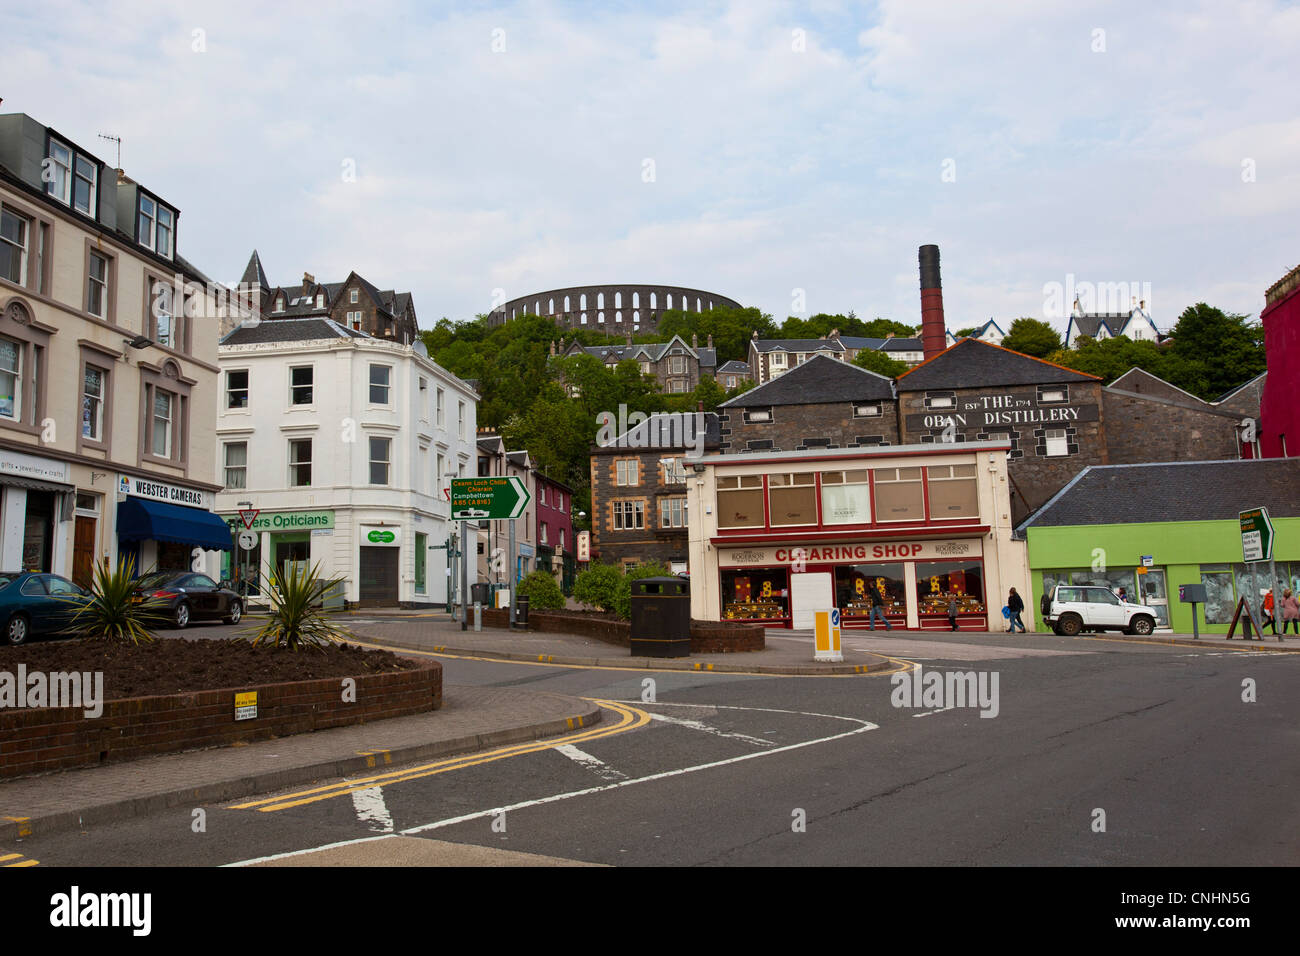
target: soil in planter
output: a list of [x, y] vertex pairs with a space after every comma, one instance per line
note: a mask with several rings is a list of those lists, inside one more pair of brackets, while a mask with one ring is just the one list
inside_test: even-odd
[[332, 645], [320, 651], [304, 650], [296, 652], [258, 648], [231, 641], [167, 639], [139, 647], [92, 640], [52, 640], [16, 647], [0, 646], [0, 670], [16, 675], [19, 663], [29, 672], [103, 672], [106, 700], [301, 681], [403, 671], [420, 665], [387, 651], [374, 651], [347, 644]]

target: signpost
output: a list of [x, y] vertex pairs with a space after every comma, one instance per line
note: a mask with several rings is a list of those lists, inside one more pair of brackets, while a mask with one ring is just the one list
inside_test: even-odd
[[[1244, 563], [1250, 564], [1251, 591], [1258, 591], [1255, 563], [1265, 561], [1269, 562], [1268, 592], [1276, 592], [1276, 572], [1273, 554], [1274, 530], [1266, 507], [1260, 507], [1239, 512], [1240, 531]], [[1247, 623], [1243, 623], [1244, 634], [1249, 638], [1250, 622], [1254, 624], [1259, 640], [1263, 639], [1262, 626], [1261, 595], [1256, 593], [1249, 595], [1240, 595], [1237, 612], [1229, 629], [1229, 639], [1231, 639], [1243, 602], [1247, 611]], [[1278, 610], [1275, 603], [1274, 614]]]
[[451, 510], [453, 520], [487, 520], [512, 519], [521, 516], [531, 500], [531, 496], [522, 480], [515, 476], [502, 477], [456, 478], [451, 479]]
[[[515, 597], [517, 560], [515, 552], [514, 519], [522, 515], [531, 500], [531, 496], [524, 482], [516, 476], [490, 476], [467, 478], [451, 478], [450, 485], [451, 517], [457, 521], [509, 520], [509, 538], [510, 626], [514, 628], [516, 621]], [[462, 570], [463, 578], [462, 607], [467, 609], [468, 581], [467, 571], [469, 548], [465, 546]], [[466, 629], [466, 622], [462, 615], [462, 630]], [[462, 532], [462, 539], [468, 541], [467, 535]]]

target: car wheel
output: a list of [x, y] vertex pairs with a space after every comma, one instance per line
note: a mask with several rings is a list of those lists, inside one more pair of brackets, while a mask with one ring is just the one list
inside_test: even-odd
[[1067, 636], [1075, 636], [1079, 634], [1082, 629], [1082, 620], [1076, 615], [1071, 614], [1063, 616], [1058, 623], [1058, 633]]
[[173, 623], [176, 629], [184, 629], [188, 624], [190, 620], [190, 609], [187, 603], [183, 601], [178, 604], [173, 613]]
[[242, 604], [237, 600], [231, 603], [229, 614], [223, 619], [226, 624], [238, 624], [242, 617]]
[[1132, 619], [1126, 633], [1146, 636], [1152, 633], [1154, 629], [1154, 622], [1149, 616], [1143, 615], [1139, 615]]
[[5, 633], [8, 644], [15, 646], [23, 644], [27, 641], [30, 634], [30, 624], [28, 619], [25, 615], [16, 613], [11, 616], [6, 624]]

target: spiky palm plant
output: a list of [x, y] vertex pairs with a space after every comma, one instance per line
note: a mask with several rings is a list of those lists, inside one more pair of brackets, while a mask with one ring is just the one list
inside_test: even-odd
[[345, 639], [348, 633], [331, 620], [323, 605], [324, 596], [340, 582], [341, 578], [322, 578], [317, 564], [308, 569], [296, 564], [287, 576], [280, 568], [272, 567], [269, 576], [270, 587], [267, 591], [269, 610], [265, 623], [251, 632], [250, 642], [255, 646], [281, 647], [294, 651], [306, 648], [320, 648]]
[[77, 607], [67, 630], [81, 637], [101, 637], [120, 643], [135, 645], [150, 643], [156, 639], [152, 630], [165, 622], [165, 602], [150, 596], [137, 596], [139, 582], [134, 573], [134, 557], [123, 556], [114, 568], [105, 557], [93, 567], [89, 601], [69, 601]]

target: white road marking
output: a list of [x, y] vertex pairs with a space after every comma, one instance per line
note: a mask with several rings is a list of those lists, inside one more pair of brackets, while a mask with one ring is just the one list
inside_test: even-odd
[[773, 742], [765, 739], [739, 733], [726, 732], [697, 720], [678, 718], [657, 714], [651, 714], [652, 719], [673, 725], [677, 725], [707, 733], [724, 738], [738, 739], [761, 746], [771, 746]]
[[913, 717], [926, 717], [946, 711], [955, 709], [955, 704], [954, 706], [946, 707], [915, 714], [911, 715]]
[[626, 779], [626, 775], [608, 765], [592, 755], [570, 744], [566, 744], [551, 748], [577, 763], [604, 779], [609, 780], [617, 780]]
[[[862, 719], [837, 715], [764, 708], [753, 708], [729, 705], [710, 705], [718, 708], [814, 717], [852, 722], [859, 725], [842, 733], [717, 761], [616, 782], [601, 786], [563, 793], [441, 820], [399, 831], [400, 835], [410, 835], [477, 819], [492, 817], [498, 814], [566, 800], [725, 766], [830, 742], [878, 729], [878, 725]], [[227, 867], [239, 867], [298, 856], [322, 850], [391, 838], [394, 834], [385, 834], [380, 836], [363, 838], [224, 864]], [[674, 706], [664, 701], [650, 706]], [[625, 701], [634, 705], [644, 705], [642, 701]]]
[[362, 790], [355, 791], [351, 794], [359, 822], [369, 823], [371, 830], [390, 833], [394, 830], [393, 821], [385, 803], [381, 787], [372, 787]]

